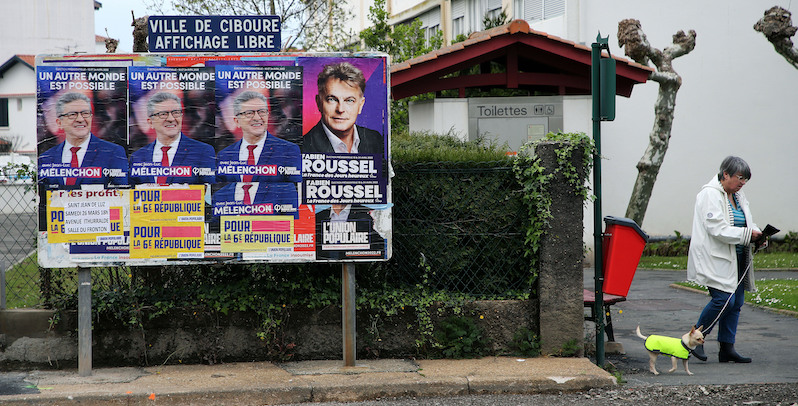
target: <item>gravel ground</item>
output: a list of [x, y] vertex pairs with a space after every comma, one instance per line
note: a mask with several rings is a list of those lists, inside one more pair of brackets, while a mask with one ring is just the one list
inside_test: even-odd
[[535, 405], [558, 406], [608, 406], [631, 405], [639, 406], [668, 405], [716, 405], [721, 406], [738, 405], [742, 406], [757, 405], [780, 405], [789, 406], [798, 405], [798, 383], [784, 384], [699, 385], [688, 385], [670, 386], [658, 385], [627, 387], [621, 387], [607, 390], [595, 389], [585, 392], [536, 395], [481, 395], [440, 398], [420, 398], [382, 399], [373, 401], [346, 403], [335, 402], [286, 405], [287, 406], [305, 406], [309, 405], [326, 406], [518, 406]]
[[798, 404], [798, 384], [752, 384], [730, 385], [714, 385], [646, 386], [626, 387], [610, 390], [592, 390], [584, 393], [555, 395], [540, 395], [540, 404], [553, 405], [567, 405], [576, 403], [582, 405], [615, 405], [624, 404], [647, 405], [680, 404], [701, 405], [794, 405]]

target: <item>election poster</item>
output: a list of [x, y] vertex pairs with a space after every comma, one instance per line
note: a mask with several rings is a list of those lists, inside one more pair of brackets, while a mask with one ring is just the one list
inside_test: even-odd
[[140, 188], [132, 191], [130, 203], [131, 211], [130, 258], [171, 258], [184, 259], [193, 258], [200, 259], [204, 257], [204, 195], [205, 189], [203, 185], [191, 185], [186, 188]]
[[264, 252], [268, 255], [274, 256], [274, 252], [285, 253], [293, 250], [293, 216], [249, 216], [245, 217], [233, 216], [223, 216], [221, 220], [222, 225], [221, 232], [222, 250], [226, 252]]
[[385, 254], [385, 240], [375, 228], [373, 214], [374, 210], [362, 205], [342, 204], [335, 204], [316, 213], [316, 223], [318, 240], [316, 246], [318, 260], [337, 260], [357, 258], [382, 258]]
[[388, 110], [389, 82], [387, 58], [384, 54], [291, 53], [197, 54], [85, 55], [43, 55], [37, 56], [39, 176], [39, 262], [44, 267], [177, 264], [212, 262], [328, 262], [383, 261], [391, 257], [390, 124]]
[[37, 114], [38, 184], [40, 191], [80, 189], [85, 186], [104, 188], [124, 187], [128, 184], [127, 173], [128, 169], [126, 133], [127, 73], [126, 68], [112, 67], [78, 67], [45, 66], [37, 68]]
[[126, 205], [124, 200], [127, 195], [125, 190], [64, 190], [64, 191], [47, 191], [47, 239], [49, 243], [98, 243], [119, 242], [123, 240], [123, 235]]
[[387, 168], [388, 144], [386, 135], [388, 130], [387, 107], [383, 102], [387, 97], [385, 59], [323, 58], [302, 58], [298, 64], [305, 67], [305, 100], [314, 99], [315, 110], [306, 105], [305, 110], [302, 142], [303, 164], [303, 204], [387, 204]]
[[134, 66], [129, 68], [129, 106], [130, 126], [128, 138], [128, 147], [130, 151], [130, 185], [151, 184], [215, 184], [216, 151], [213, 145], [215, 137], [214, 110], [214, 72], [212, 68], [171, 68]]

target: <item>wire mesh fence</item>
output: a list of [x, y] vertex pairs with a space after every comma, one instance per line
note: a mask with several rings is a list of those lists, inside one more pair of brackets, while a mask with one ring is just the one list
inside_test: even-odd
[[[530, 259], [525, 256], [524, 243], [527, 215], [520, 186], [516, 181], [511, 168], [498, 166], [494, 163], [470, 164], [468, 168], [448, 167], [438, 164], [396, 165], [393, 181], [393, 256], [391, 261], [367, 265], [366, 277], [399, 285], [423, 285], [430, 289], [474, 295], [487, 298], [529, 292], [535, 278]], [[36, 261], [37, 209], [34, 194], [22, 185], [0, 185], [2, 244], [0, 248], [0, 259], [5, 263], [7, 286], [7, 308], [52, 306], [56, 297], [60, 306], [69, 305], [62, 299], [76, 296], [77, 284], [75, 269], [39, 269]], [[96, 290], [109, 290], [132, 283], [146, 283], [148, 273], [121, 267], [92, 269], [92, 284]]]
[[390, 268], [393, 277], [406, 284], [423, 284], [433, 289], [488, 297], [519, 292], [529, 292], [535, 276], [530, 259], [525, 256], [524, 239], [527, 216], [522, 197], [522, 189], [516, 180], [511, 168], [498, 166], [493, 162], [469, 163], [467, 167], [445, 167], [443, 163], [407, 165], [396, 165], [393, 180], [393, 259], [382, 266]]
[[29, 307], [38, 305], [40, 301], [40, 276], [35, 255], [37, 228], [37, 205], [35, 195], [29, 184], [4, 182], [0, 186], [0, 266], [5, 272], [6, 289], [5, 294], [6, 308]]

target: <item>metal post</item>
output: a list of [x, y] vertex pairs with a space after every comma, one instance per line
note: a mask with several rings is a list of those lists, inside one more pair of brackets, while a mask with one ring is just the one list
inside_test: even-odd
[[6, 285], [6, 260], [0, 260], [0, 310], [4, 310], [7, 308]]
[[595, 193], [594, 208], [594, 253], [595, 283], [595, 295], [594, 312], [596, 316], [596, 365], [603, 367], [605, 360], [604, 335], [603, 284], [602, 219], [601, 168], [601, 97], [600, 80], [601, 38], [599, 33], [596, 43], [591, 44], [591, 77], [593, 136], [595, 147], [595, 151], [593, 159], [593, 179]]
[[355, 264], [351, 263], [342, 264], [342, 321], [343, 347], [344, 367], [354, 367], [356, 356], [356, 330], [355, 326], [356, 316], [355, 283]]
[[80, 376], [91, 376], [92, 372], [92, 353], [91, 308], [91, 268], [83, 267], [78, 267], [78, 339], [79, 337], [78, 370]]

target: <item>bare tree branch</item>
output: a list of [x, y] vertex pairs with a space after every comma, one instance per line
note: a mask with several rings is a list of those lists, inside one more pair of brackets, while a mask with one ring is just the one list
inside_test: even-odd
[[791, 12], [780, 7], [774, 6], [765, 12], [763, 17], [753, 26], [754, 30], [763, 33], [766, 37], [773, 45], [777, 53], [781, 55], [794, 67], [798, 70], [798, 49], [795, 48], [791, 37], [794, 36], [798, 28], [792, 25], [791, 16]]
[[623, 47], [626, 55], [637, 62], [648, 66], [649, 61], [653, 63], [657, 70], [650, 74], [649, 79], [659, 84], [659, 90], [655, 106], [655, 118], [653, 127], [649, 137], [649, 145], [637, 165], [638, 175], [627, 208], [626, 217], [642, 225], [655, 182], [667, 150], [672, 128], [676, 95], [683, 79], [673, 70], [672, 59], [688, 54], [695, 48], [696, 33], [693, 29], [687, 33], [680, 31], [673, 36], [673, 44], [662, 51], [655, 48], [650, 45], [639, 21], [634, 19], [627, 19], [619, 22], [618, 35], [619, 46]]

